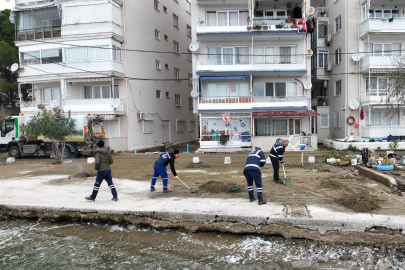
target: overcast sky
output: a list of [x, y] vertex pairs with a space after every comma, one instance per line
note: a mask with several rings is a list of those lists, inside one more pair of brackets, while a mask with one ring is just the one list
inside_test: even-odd
[[0, 0], [0, 10], [8, 9], [12, 9], [15, 5], [15, 0], [11, 0], [8, 2], [5, 0]]

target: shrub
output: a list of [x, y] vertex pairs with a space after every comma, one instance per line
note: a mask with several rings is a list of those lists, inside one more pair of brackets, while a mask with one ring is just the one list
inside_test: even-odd
[[382, 165], [385, 166], [393, 165], [393, 162], [387, 158], [385, 156], [382, 162]]
[[381, 147], [379, 146], [378, 145], [377, 150], [381, 150]]
[[353, 144], [350, 144], [347, 150], [350, 151], [358, 151], [357, 147], [352, 145]]
[[339, 154], [335, 152], [334, 152], [330, 154], [326, 157], [329, 158], [342, 159], [342, 156]]
[[368, 141], [370, 142], [375, 142], [375, 139], [373, 138]]

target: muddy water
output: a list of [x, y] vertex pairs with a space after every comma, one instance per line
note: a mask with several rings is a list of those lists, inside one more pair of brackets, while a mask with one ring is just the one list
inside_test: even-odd
[[[398, 269], [405, 267], [404, 258], [405, 246], [338, 245], [302, 240], [293, 240], [289, 241], [276, 237], [241, 236], [210, 233], [189, 234], [173, 231], [157, 231], [153, 229], [146, 229], [128, 228], [116, 226], [89, 224], [56, 224], [21, 221], [0, 222], [0, 269], [228, 269], [377, 269], [384, 264], [393, 267], [383, 269]], [[319, 255], [327, 256], [330, 262], [324, 263], [316, 262]], [[341, 255], [351, 256], [350, 261], [342, 260]]]

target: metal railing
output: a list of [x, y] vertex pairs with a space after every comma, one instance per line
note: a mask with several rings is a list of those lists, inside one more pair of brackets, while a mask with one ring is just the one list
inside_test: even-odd
[[315, 7], [315, 12], [314, 16], [317, 17], [328, 17], [329, 15], [329, 8], [323, 7], [317, 7], [316, 9]]
[[57, 26], [57, 27], [35, 28], [37, 29], [21, 30], [17, 31], [17, 40], [19, 41], [30, 40], [34, 40], [50, 38], [61, 37], [61, 26]]
[[276, 65], [283, 64], [281, 65], [304, 64], [305, 62], [305, 56], [293, 54], [294, 55], [265, 55], [265, 54], [253, 56], [246, 55], [230, 54], [215, 54], [211, 55], [201, 55], [197, 57], [197, 65], [215, 65], [222, 66], [245, 65]]
[[312, 107], [321, 106], [328, 106], [329, 97], [325, 96], [318, 96], [310, 101], [312, 102], [311, 103]]
[[199, 98], [199, 103], [204, 104], [215, 104], [222, 103], [226, 104], [233, 103], [231, 104], [238, 103], [251, 103], [252, 101], [252, 97], [245, 96], [247, 97], [203, 97]]
[[386, 18], [370, 18], [366, 20], [361, 23], [361, 34], [365, 34], [368, 31], [390, 31], [405, 30], [405, 18], [399, 18], [395, 17], [390, 19]]

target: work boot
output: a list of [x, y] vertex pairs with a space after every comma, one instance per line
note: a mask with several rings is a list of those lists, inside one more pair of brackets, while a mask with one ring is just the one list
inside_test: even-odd
[[169, 189], [165, 190], [163, 190], [163, 193], [166, 193], [173, 192]]
[[113, 197], [112, 200], [113, 201], [118, 201], [118, 198], [117, 197]]
[[275, 183], [279, 184], [283, 184], [283, 181], [279, 179], [280, 180], [276, 180]]
[[85, 197], [85, 198], [87, 201], [91, 201], [95, 202], [95, 198], [94, 200], [90, 195], [89, 197]]
[[263, 198], [259, 198], [258, 201], [258, 205], [266, 204], [267, 202], [267, 200]]
[[252, 202], [256, 200], [256, 199], [257, 198], [253, 197], [248, 199], [250, 200], [248, 201]]
[[150, 191], [152, 192], [156, 190], [155, 188], [151, 188]]

